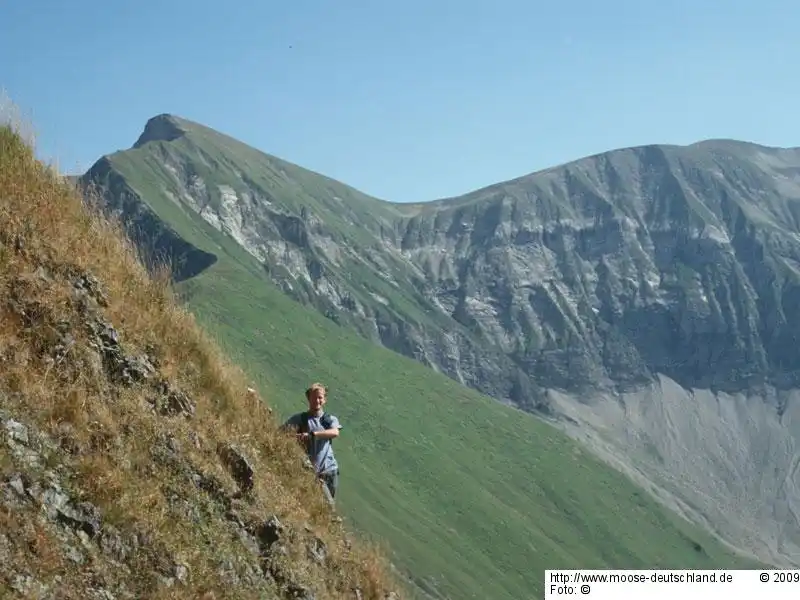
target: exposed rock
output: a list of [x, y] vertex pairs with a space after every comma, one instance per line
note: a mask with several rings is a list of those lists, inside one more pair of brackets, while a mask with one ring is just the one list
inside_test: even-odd
[[84, 555], [78, 549], [73, 546], [65, 545], [64, 553], [67, 559], [78, 565], [83, 565], [86, 559]]
[[180, 584], [185, 585], [188, 583], [189, 577], [189, 571], [187, 566], [180, 564], [176, 564], [174, 570], [174, 577]]
[[235, 531], [236, 536], [239, 538], [243, 545], [253, 557], [261, 557], [261, 549], [258, 541], [248, 530], [246, 525], [238, 515], [233, 515], [229, 512], [226, 516], [229, 520]]
[[167, 114], [160, 114], [148, 120], [142, 133], [135, 143], [133, 147], [138, 148], [149, 142], [156, 141], [171, 141], [179, 138], [184, 135], [184, 131], [179, 124], [178, 121]]
[[224, 462], [234, 478], [237, 482], [242, 492], [246, 493], [250, 491], [254, 484], [254, 471], [250, 462], [239, 449], [230, 444], [224, 444], [219, 447], [218, 452], [221, 458]]
[[99, 280], [92, 273], [85, 273], [75, 277], [73, 284], [75, 288], [78, 292], [86, 295], [93, 299], [100, 307], [108, 307], [108, 301], [106, 292]]
[[39, 265], [34, 273], [42, 282], [47, 283], [53, 283], [53, 278], [48, 268], [44, 265]]
[[307, 547], [309, 559], [318, 564], [324, 564], [327, 558], [327, 549], [325, 543], [320, 539], [315, 537], [307, 543]]
[[10, 419], [2, 423], [7, 433], [9, 440], [17, 442], [21, 444], [28, 444], [29, 441], [27, 428], [20, 423], [12, 419]]
[[[800, 168], [797, 153], [734, 142], [711, 142], [684, 147], [651, 146], [612, 151], [486, 188], [461, 197], [395, 211], [364, 196], [372, 210], [365, 211], [333, 197], [320, 198], [318, 208], [278, 206], [270, 191], [245, 178], [235, 191], [224, 182], [179, 175], [198, 172], [190, 161], [170, 164], [183, 191], [177, 200], [267, 265], [271, 277], [297, 298], [381, 343], [487, 393], [529, 409], [544, 410], [542, 388], [605, 389], [643, 385], [661, 372], [688, 386], [712, 386], [732, 390], [768, 381], [787, 385], [800, 378], [800, 359], [788, 359], [786, 343], [798, 326], [787, 307], [799, 288], [795, 263], [800, 253], [790, 200], [797, 194], [796, 182], [786, 175]], [[357, 273], [367, 268], [428, 317], [403, 313]], [[334, 231], [326, 227], [325, 213], [343, 211], [353, 230]], [[227, 201], [215, 207], [207, 203], [208, 188], [217, 186]], [[349, 291], [355, 287], [364, 292], [358, 299]]]
[[23, 482], [21, 475], [17, 473], [9, 477], [7, 483], [11, 489], [15, 491], [20, 498], [24, 498], [26, 494], [25, 485]]
[[127, 357], [122, 365], [123, 375], [128, 381], [137, 382], [145, 381], [153, 376], [156, 371], [155, 367], [150, 359], [147, 355], [137, 355], [139, 356]]
[[23, 486], [23, 482], [17, 477], [11, 476], [4, 481], [0, 481], [0, 506], [4, 506], [11, 510], [17, 510], [22, 507], [27, 500], [28, 500]]
[[272, 516], [255, 527], [252, 533], [258, 541], [261, 549], [264, 554], [269, 554], [272, 550], [273, 546], [279, 542], [286, 530], [284, 526], [276, 516]]
[[157, 413], [165, 416], [173, 416], [182, 415], [190, 419], [195, 414], [195, 405], [189, 396], [182, 390], [175, 388], [166, 380], [162, 379], [155, 388], [155, 396], [151, 398], [151, 403]]
[[[50, 518], [61, 522], [74, 530], [83, 532], [90, 538], [94, 538], [101, 529], [101, 517], [99, 509], [89, 502], [74, 502], [58, 486], [50, 486], [40, 494], [34, 496], [40, 503]], [[29, 490], [32, 496], [35, 493]]]
[[29, 468], [34, 468], [40, 466], [41, 460], [41, 456], [37, 447], [38, 440], [34, 439], [29, 429], [14, 419], [1, 420], [2, 427], [1, 431], [6, 439], [6, 444], [10, 449], [13, 456], [20, 460], [23, 465]]
[[131, 357], [124, 352], [118, 333], [112, 325], [98, 317], [87, 322], [88, 330], [96, 340], [94, 346], [101, 354], [106, 371], [113, 382], [129, 385], [146, 381], [154, 375], [155, 369], [148, 357], [143, 355]]
[[12, 589], [27, 598], [40, 598], [48, 591], [48, 587], [44, 584], [35, 580], [34, 578], [29, 575], [18, 574], [13, 577], [10, 585]]
[[126, 561], [138, 548], [138, 541], [137, 536], [124, 536], [117, 528], [112, 525], [105, 525], [101, 533], [99, 540], [99, 546], [102, 551], [113, 559], [121, 563]]

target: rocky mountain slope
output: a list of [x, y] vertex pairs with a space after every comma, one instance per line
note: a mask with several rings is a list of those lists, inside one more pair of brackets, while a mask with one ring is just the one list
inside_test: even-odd
[[[428, 271], [438, 301], [452, 293], [463, 307], [461, 322], [469, 322], [491, 343], [505, 350], [539, 386], [550, 388], [541, 404], [566, 420], [568, 429], [640, 476], [657, 484], [670, 503], [741, 546], [755, 550], [761, 556], [796, 564], [800, 561], [800, 516], [797, 404], [800, 310], [800, 152], [727, 141], [711, 141], [683, 148], [658, 146], [627, 149], [595, 156], [453, 199], [432, 203], [402, 227], [401, 249], [421, 265], [442, 251], [452, 261], [470, 263], [461, 276], [441, 278], [433, 261]], [[438, 220], [442, 223], [420, 239], [407, 231]], [[469, 231], [455, 232], [452, 224], [460, 222]]]
[[[800, 152], [720, 139], [687, 146], [647, 146], [604, 153], [449, 199], [412, 206], [372, 199], [344, 185], [258, 151], [203, 126], [163, 114], [148, 122], [134, 149], [103, 157], [83, 179], [101, 186], [106, 202], [126, 218], [151, 257], [168, 256], [184, 279], [204, 269], [232, 242], [249, 253], [288, 295], [313, 306], [334, 321], [495, 398], [553, 418], [606, 459], [638, 478], [669, 504], [709, 527], [736, 545], [759, 553], [763, 558], [799, 564], [798, 425], [792, 420], [800, 363], [796, 342], [800, 325]], [[221, 234], [209, 245], [208, 227]]]
[[87, 211], [75, 187], [34, 159], [33, 152], [10, 127], [0, 127], [0, 512], [0, 595], [4, 598], [114, 599], [135, 598], [399, 599], [382, 557], [349, 537], [326, 505], [294, 442], [279, 433], [270, 409], [249, 391], [241, 371], [228, 363], [186, 312], [176, 304], [164, 280], [151, 280], [115, 227]]

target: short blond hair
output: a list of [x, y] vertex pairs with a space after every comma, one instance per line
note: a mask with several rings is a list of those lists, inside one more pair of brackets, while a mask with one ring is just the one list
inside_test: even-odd
[[318, 390], [322, 391], [323, 395], [326, 395], [327, 391], [325, 386], [321, 383], [315, 382], [305, 391], [305, 395], [307, 400], [309, 400], [314, 392]]

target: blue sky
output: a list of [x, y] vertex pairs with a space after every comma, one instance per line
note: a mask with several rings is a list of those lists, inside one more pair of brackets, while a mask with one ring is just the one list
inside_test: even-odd
[[40, 156], [58, 161], [64, 171], [84, 170], [103, 154], [132, 146], [148, 118], [167, 111], [203, 123], [268, 152], [338, 179], [381, 198], [399, 201], [420, 201], [453, 195], [607, 149], [649, 143], [688, 143], [707, 138], [734, 138], [781, 146], [800, 146], [798, 110], [800, 47], [797, 37], [800, 3], [795, 0], [404, 0], [230, 0], [224, 3], [199, 0], [0, 0], [0, 85], [35, 123]]

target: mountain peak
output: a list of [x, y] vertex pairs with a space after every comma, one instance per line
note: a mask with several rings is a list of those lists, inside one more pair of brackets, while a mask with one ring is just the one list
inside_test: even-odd
[[182, 126], [182, 119], [170, 114], [164, 113], [149, 119], [146, 124], [142, 133], [135, 143], [133, 147], [138, 148], [149, 142], [156, 141], [171, 141], [180, 137], [186, 133], [186, 129]]

